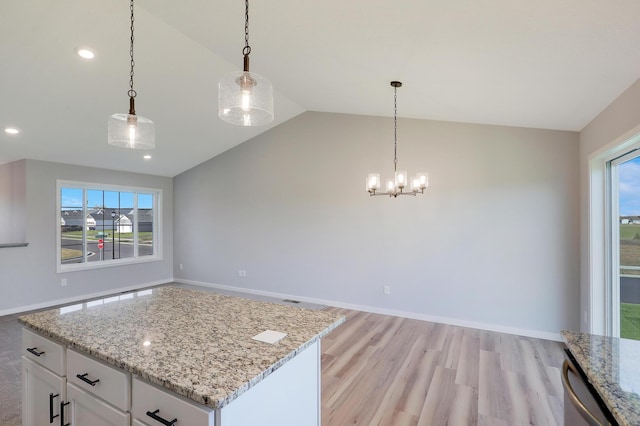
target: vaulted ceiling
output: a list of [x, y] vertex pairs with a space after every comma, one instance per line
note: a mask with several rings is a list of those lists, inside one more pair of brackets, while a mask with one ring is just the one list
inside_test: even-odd
[[[27, 158], [169, 176], [174, 176], [307, 110], [392, 117], [393, 109], [390, 79], [404, 81], [399, 93], [399, 116], [405, 117], [579, 131], [640, 76], [640, 3], [636, 0], [539, 0], [351, 0], [347, 1], [251, 0], [250, 10], [251, 69], [270, 79], [275, 87], [275, 121], [268, 127], [244, 128], [227, 124], [217, 118], [217, 82], [224, 74], [241, 68], [244, 25], [243, 0], [136, 0], [135, 88], [138, 92], [136, 111], [156, 122], [156, 146], [149, 161], [142, 158], [144, 152], [113, 147], [106, 144], [106, 126], [109, 115], [128, 111], [129, 45], [129, 3], [125, 0], [19, 0], [0, 3], [0, 127], [17, 126], [23, 131], [17, 136], [0, 133], [0, 163]], [[98, 54], [92, 62], [78, 58], [73, 49], [88, 45]]]

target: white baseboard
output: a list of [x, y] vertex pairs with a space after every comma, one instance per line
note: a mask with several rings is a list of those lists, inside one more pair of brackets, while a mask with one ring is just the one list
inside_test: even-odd
[[191, 280], [176, 278], [173, 282], [195, 285], [229, 291], [251, 294], [282, 299], [291, 299], [309, 303], [318, 304], [347, 309], [406, 318], [465, 327], [496, 332], [542, 339], [556, 341], [562, 341], [560, 333], [555, 333], [536, 330], [518, 328], [501, 325], [459, 319], [447, 317], [435, 316], [419, 313], [389, 309], [324, 299], [306, 297], [295, 295], [216, 284]]
[[155, 286], [172, 282], [172, 281], [163, 280], [159, 281], [143, 283], [130, 286], [107, 290], [99, 292], [75, 296], [63, 299], [61, 299], [10, 309], [0, 311], [0, 317], [7, 315], [19, 314], [25, 312], [44, 309], [56, 306], [68, 304], [84, 300], [98, 298], [124, 292], [132, 291]]

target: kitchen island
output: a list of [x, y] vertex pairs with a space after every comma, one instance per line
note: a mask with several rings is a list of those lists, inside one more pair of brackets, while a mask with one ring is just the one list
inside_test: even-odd
[[[25, 327], [23, 333], [23, 425], [38, 424], [38, 416], [80, 426], [84, 417], [92, 425], [199, 425], [218, 426], [255, 424], [320, 425], [320, 339], [344, 321], [344, 316], [171, 286], [166, 286], [23, 316], [19, 320]], [[273, 344], [255, 340], [255, 336], [268, 330], [286, 335]], [[61, 388], [43, 391], [44, 382]], [[45, 398], [47, 404], [32, 400]], [[40, 392], [47, 397], [35, 397]]]
[[640, 425], [640, 341], [609, 337], [569, 331], [562, 331], [562, 338], [571, 354], [588, 380], [618, 424], [628, 426]]

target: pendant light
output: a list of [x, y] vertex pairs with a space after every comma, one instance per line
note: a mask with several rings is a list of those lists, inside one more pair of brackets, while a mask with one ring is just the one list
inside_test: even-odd
[[428, 174], [421, 172], [419, 173], [409, 181], [408, 175], [406, 171], [397, 171], [397, 165], [398, 161], [397, 154], [397, 88], [401, 87], [402, 83], [398, 81], [389, 82], [394, 89], [394, 179], [387, 179], [386, 184], [386, 192], [377, 192], [380, 188], [380, 174], [376, 173], [367, 174], [366, 183], [366, 189], [371, 196], [387, 196], [396, 198], [400, 195], [411, 195], [415, 196], [419, 193], [424, 195], [424, 191], [428, 186]]
[[249, 71], [249, 55], [251, 51], [249, 44], [249, 2], [245, 0], [245, 45], [242, 51], [244, 58], [244, 67], [242, 72], [238, 71], [226, 75], [219, 81], [218, 90], [218, 114], [221, 119], [229, 123], [242, 126], [257, 126], [267, 124], [273, 121], [274, 117], [273, 108], [273, 89], [270, 81], [256, 73]]
[[141, 116], [135, 114], [135, 98], [137, 94], [133, 87], [134, 69], [134, 1], [130, 0], [130, 17], [131, 23], [130, 28], [131, 32], [130, 41], [130, 73], [129, 90], [127, 93], [129, 97], [129, 110], [128, 114], [114, 114], [109, 118], [108, 125], [108, 143], [116, 146], [135, 149], [151, 149], [155, 148], [155, 130], [153, 121]]

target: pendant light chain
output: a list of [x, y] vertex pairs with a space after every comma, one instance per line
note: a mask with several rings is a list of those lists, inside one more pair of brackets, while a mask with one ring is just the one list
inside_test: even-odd
[[242, 52], [244, 56], [248, 56], [249, 55], [251, 51], [251, 47], [249, 45], [249, 4], [248, 0], [245, 0], [245, 45]]
[[394, 172], [397, 171], [397, 165], [398, 161], [397, 156], [397, 87], [394, 86]]
[[130, 41], [130, 81], [129, 83], [130, 89], [127, 94], [132, 98], [136, 97], [137, 94], [133, 87], [134, 73], [134, 68], [135, 64], [134, 59], [134, 1], [132, 0], [130, 2], [130, 10], [131, 14], [130, 18], [131, 22], [130, 28], [131, 32]]

